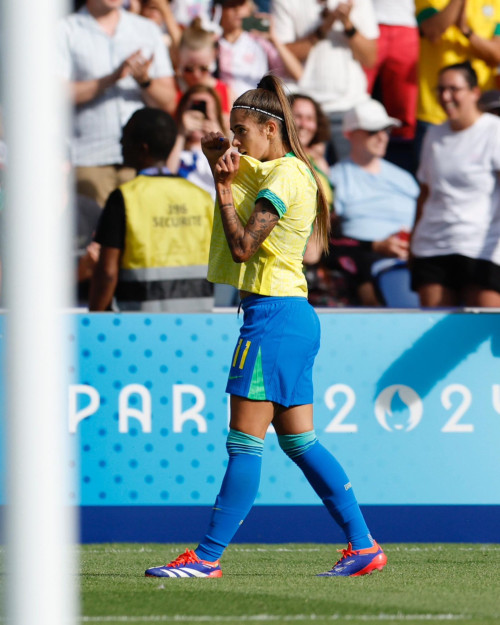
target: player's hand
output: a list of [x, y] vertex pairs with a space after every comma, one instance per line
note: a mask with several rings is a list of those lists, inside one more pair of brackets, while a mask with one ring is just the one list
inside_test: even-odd
[[202, 138], [201, 143], [202, 150], [208, 161], [213, 172], [216, 165], [221, 157], [227, 152], [230, 147], [230, 141], [220, 132], [209, 132]]
[[239, 152], [231, 151], [226, 153], [218, 159], [214, 169], [214, 179], [217, 184], [230, 185], [238, 173], [240, 160]]

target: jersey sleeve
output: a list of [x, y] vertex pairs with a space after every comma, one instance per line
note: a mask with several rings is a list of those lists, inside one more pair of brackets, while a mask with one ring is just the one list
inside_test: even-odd
[[289, 166], [289, 163], [283, 163], [276, 166], [265, 179], [257, 195], [256, 201], [262, 198], [267, 199], [272, 204], [279, 214], [280, 218], [285, 214], [291, 202], [291, 198], [295, 185], [300, 183], [296, 169]]
[[492, 145], [492, 166], [495, 171], [500, 172], [500, 120], [495, 116], [492, 121], [491, 143]]
[[420, 25], [422, 22], [431, 17], [439, 12], [438, 9], [434, 7], [431, 1], [427, 0], [415, 0], [415, 13], [418, 25]]
[[358, 0], [354, 5], [352, 10], [351, 19], [354, 26], [368, 39], [377, 39], [380, 34], [373, 5], [372, 0]]
[[103, 246], [115, 248], [123, 250], [125, 246], [125, 235], [126, 229], [125, 208], [123, 196], [120, 190], [116, 188], [110, 195], [103, 210], [98, 223], [94, 240]]
[[424, 137], [421, 150], [420, 163], [416, 175], [417, 180], [422, 184], [430, 186], [431, 182], [431, 171], [432, 167], [430, 164], [432, 154], [431, 151], [431, 132], [432, 128], [429, 128]]

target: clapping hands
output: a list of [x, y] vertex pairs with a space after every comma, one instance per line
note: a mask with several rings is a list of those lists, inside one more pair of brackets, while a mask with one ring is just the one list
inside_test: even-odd
[[124, 61], [123, 62], [116, 71], [117, 77], [117, 81], [127, 76], [131, 75], [139, 84], [144, 83], [150, 80], [149, 72], [154, 58], [153, 53], [150, 58], [145, 58], [141, 50], [137, 50]]

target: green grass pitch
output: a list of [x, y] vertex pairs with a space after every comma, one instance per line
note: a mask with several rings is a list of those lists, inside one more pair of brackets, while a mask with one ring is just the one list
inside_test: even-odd
[[446, 544], [383, 544], [389, 563], [383, 571], [356, 578], [317, 578], [315, 574], [329, 569], [337, 559], [336, 549], [345, 545], [293, 544], [268, 545], [234, 544], [228, 548], [222, 561], [223, 577], [219, 579], [153, 579], [144, 577], [144, 569], [169, 562], [190, 545], [126, 544], [85, 545], [80, 548], [80, 570], [81, 622], [108, 625], [163, 623], [194, 625], [202, 623], [224, 624], [269, 623], [274, 625], [293, 623], [378, 623], [416, 625], [424, 623], [458, 623], [462, 625], [500, 624], [500, 545]]

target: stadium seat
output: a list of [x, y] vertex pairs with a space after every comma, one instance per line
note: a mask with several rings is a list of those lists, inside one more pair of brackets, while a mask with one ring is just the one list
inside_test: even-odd
[[395, 259], [383, 259], [374, 263], [372, 267], [372, 275], [377, 289], [387, 307], [396, 308], [420, 308], [419, 299], [417, 294], [410, 289], [410, 272], [406, 261]]

